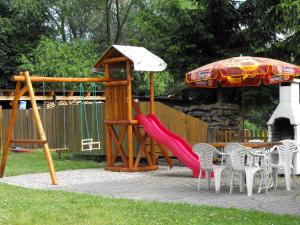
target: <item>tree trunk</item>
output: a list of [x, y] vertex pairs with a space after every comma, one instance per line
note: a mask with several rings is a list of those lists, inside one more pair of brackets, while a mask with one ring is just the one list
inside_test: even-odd
[[111, 43], [111, 16], [110, 18], [111, 12], [111, 8], [112, 2], [111, 0], [107, 0], [106, 3], [106, 13], [105, 11], [106, 15], [106, 41], [109, 46]]
[[115, 39], [115, 43], [121, 43], [122, 41], [122, 34], [123, 29], [128, 17], [134, 1], [131, 0], [129, 3], [127, 8], [124, 14], [124, 16], [122, 21], [121, 23], [120, 10], [119, 0], [116, 0], [116, 5], [117, 13], [116, 11], [117, 26], [117, 30]]

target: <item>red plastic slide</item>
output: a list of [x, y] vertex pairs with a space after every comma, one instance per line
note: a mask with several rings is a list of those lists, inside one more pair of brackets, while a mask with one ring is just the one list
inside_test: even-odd
[[197, 156], [192, 150], [191, 146], [182, 138], [168, 130], [159, 120], [154, 114], [150, 114], [146, 116], [141, 114], [137, 114], [136, 118], [143, 127], [150, 137], [154, 139], [157, 142], [164, 145], [171, 150], [172, 154], [177, 157], [180, 161], [192, 170], [194, 177], [198, 177], [200, 168], [200, 164]]

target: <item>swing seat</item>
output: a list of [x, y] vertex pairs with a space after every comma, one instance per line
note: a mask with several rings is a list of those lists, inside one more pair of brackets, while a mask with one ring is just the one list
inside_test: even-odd
[[19, 147], [14, 147], [10, 149], [12, 152], [19, 153], [23, 153], [34, 152], [32, 150]]
[[81, 151], [86, 151], [99, 150], [101, 149], [100, 145], [100, 141], [93, 141], [93, 139], [91, 138], [87, 139], [82, 139], [81, 142]]

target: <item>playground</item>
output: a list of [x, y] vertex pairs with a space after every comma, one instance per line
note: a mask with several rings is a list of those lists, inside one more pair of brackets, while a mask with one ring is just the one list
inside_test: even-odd
[[[96, 72], [103, 72], [104, 76], [85, 78], [74, 78], [70, 77], [58, 78], [31, 75], [28, 71], [15, 75], [12, 79], [17, 83], [10, 113], [9, 121], [6, 125], [5, 139], [0, 170], [1, 182], [22, 187], [36, 189], [86, 193], [103, 197], [108, 197], [178, 203], [216, 207], [235, 208], [279, 214], [298, 215], [300, 211], [299, 198], [299, 177], [295, 178], [289, 192], [285, 191], [284, 178], [276, 179], [277, 190], [269, 193], [256, 194], [261, 187], [262, 179], [254, 178], [261, 185], [253, 188], [253, 197], [247, 185], [248, 197], [244, 194], [241, 188], [244, 181], [240, 178], [240, 194], [235, 186], [231, 195], [233, 182], [237, 182], [237, 178], [232, 178], [229, 195], [228, 185], [222, 185], [221, 190], [206, 190], [206, 180], [210, 184], [209, 177], [213, 178], [212, 183], [217, 189], [215, 169], [211, 174], [212, 168], [207, 174], [207, 168], [202, 160], [207, 155], [199, 155], [192, 146], [200, 142], [207, 142], [207, 123], [194, 119], [184, 119], [191, 116], [181, 114], [175, 126], [174, 121], [173, 109], [154, 102], [154, 72], [163, 71], [167, 65], [163, 60], [146, 49], [141, 47], [113, 45], [104, 52], [92, 69]], [[92, 85], [91, 97], [92, 105], [85, 104], [83, 86], [80, 84], [80, 105], [67, 112], [65, 108], [55, 109], [47, 116], [38, 109], [33, 84], [38, 82], [79, 83], [103, 83], [105, 91], [105, 103], [96, 103], [96, 86]], [[28, 174], [9, 177], [4, 177], [6, 165], [9, 161], [10, 147], [17, 145], [34, 146], [38, 145], [42, 147], [50, 176], [46, 173]], [[69, 149], [77, 147], [83, 155], [91, 152], [104, 155], [106, 160], [104, 168], [72, 170], [56, 172], [49, 144], [58, 147], [52, 151], [68, 153]], [[14, 130], [18, 125], [18, 116], [22, 115], [22, 111], [17, 110], [19, 99], [28, 92], [33, 114], [31, 128], [36, 125], [35, 131], [25, 137], [18, 137]], [[132, 81], [135, 72], [146, 71], [150, 76], [150, 89], [149, 102], [140, 103], [132, 96]], [[267, 148], [271, 145], [281, 142], [257, 142], [251, 143], [243, 143], [249, 147]], [[53, 135], [49, 135], [49, 139], [44, 129], [50, 126], [55, 131]], [[210, 143], [218, 147], [224, 147], [228, 143]], [[163, 123], [160, 119], [165, 117], [170, 119], [169, 123]], [[162, 161], [168, 166], [159, 166], [158, 160]], [[181, 166], [174, 166], [175, 157]], [[79, 117], [80, 122], [75, 126], [74, 120]], [[265, 169], [261, 167], [261, 174], [265, 173]], [[60, 144], [55, 143], [56, 139], [60, 140]], [[268, 183], [264, 187], [268, 192]], [[73, 128], [77, 132], [69, 132]], [[32, 154], [30, 153], [13, 153], [17, 154]], [[122, 73], [115, 73], [116, 69]], [[255, 167], [260, 168], [263, 163]], [[289, 76], [290, 81], [294, 78]], [[13, 150], [17, 152], [16, 146]]]
[[[106, 170], [124, 172], [136, 172], [158, 170], [157, 160], [158, 156], [155, 147], [156, 143], [162, 156], [163, 156], [171, 169], [173, 167], [173, 163], [167, 148], [181, 161], [193, 171], [193, 177], [199, 177], [199, 161], [197, 156], [192, 150], [190, 145], [181, 137], [168, 130], [161, 122], [155, 114], [155, 109], [154, 94], [155, 90], [154, 83], [154, 72], [162, 71], [168, 66], [164, 61], [143, 47], [113, 45], [104, 52], [92, 69], [96, 72], [104, 72], [104, 77], [82, 78], [57, 78], [41, 76], [30, 76], [29, 72], [21, 72], [19, 75], [12, 78], [16, 83], [16, 88], [12, 106], [11, 114], [5, 135], [5, 139], [3, 153], [0, 170], [0, 176], [3, 177], [10, 146], [16, 144], [39, 144], [43, 147], [48, 166], [51, 179], [53, 185], [57, 185], [58, 181], [56, 175], [50, 152], [49, 144], [37, 105], [33, 84], [36, 82], [85, 83], [89, 82], [94, 83], [103, 83], [105, 88], [105, 118], [104, 122], [105, 128]], [[81, 151], [86, 151], [101, 150], [100, 137], [100, 127], [104, 125], [99, 123], [99, 113], [96, 101], [93, 101], [91, 118], [87, 118], [86, 104], [82, 100], [80, 106], [80, 120], [85, 123], [85, 128], [81, 121], [80, 127], [81, 139]], [[35, 139], [31, 138], [13, 138], [13, 131], [17, 116], [18, 103], [20, 98], [27, 92], [29, 93], [33, 116], [39, 136]], [[132, 96], [132, 87], [133, 71], [139, 72], [146, 71], [150, 73], [150, 100], [148, 109], [150, 114], [143, 115], [141, 109]], [[67, 129], [65, 121], [65, 110], [63, 116], [64, 121], [63, 134], [61, 133], [61, 129], [57, 132], [62, 136], [66, 136]], [[197, 137], [197, 141], [205, 141], [205, 134]], [[80, 89], [81, 97], [83, 97], [84, 90], [81, 84]], [[91, 122], [92, 130], [91, 134], [89, 131], [88, 123]], [[93, 96], [96, 96], [96, 87], [93, 86]], [[83, 138], [84, 128], [86, 129], [86, 138]], [[97, 129], [96, 141], [93, 130]], [[121, 71], [121, 74], [114, 74], [115, 70]], [[140, 163], [143, 157], [146, 163]], [[119, 157], [122, 163], [116, 161]], [[122, 71], [126, 71], [125, 75], [122, 75]], [[66, 147], [66, 143], [64, 143], [64, 150]], [[204, 124], [204, 133], [206, 132]]]
[[261, 0], [126, 0], [89, 1], [81, 0], [59, 1], [40, 1], [0, 0], [0, 224], [44, 225], [85, 224], [129, 225], [239, 224], [300, 224], [300, 23], [300, 0], [265, 1]]

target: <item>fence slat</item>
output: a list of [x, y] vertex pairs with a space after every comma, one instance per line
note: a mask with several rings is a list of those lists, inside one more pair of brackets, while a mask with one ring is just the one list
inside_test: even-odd
[[250, 140], [256, 139], [263, 140], [265, 143], [268, 139], [268, 133], [266, 129], [262, 130], [251, 130], [245, 129], [244, 131], [239, 129], [220, 129], [218, 130], [214, 129], [210, 129], [209, 132], [212, 132], [207, 135], [211, 138], [207, 141], [210, 142], [247, 142]]

